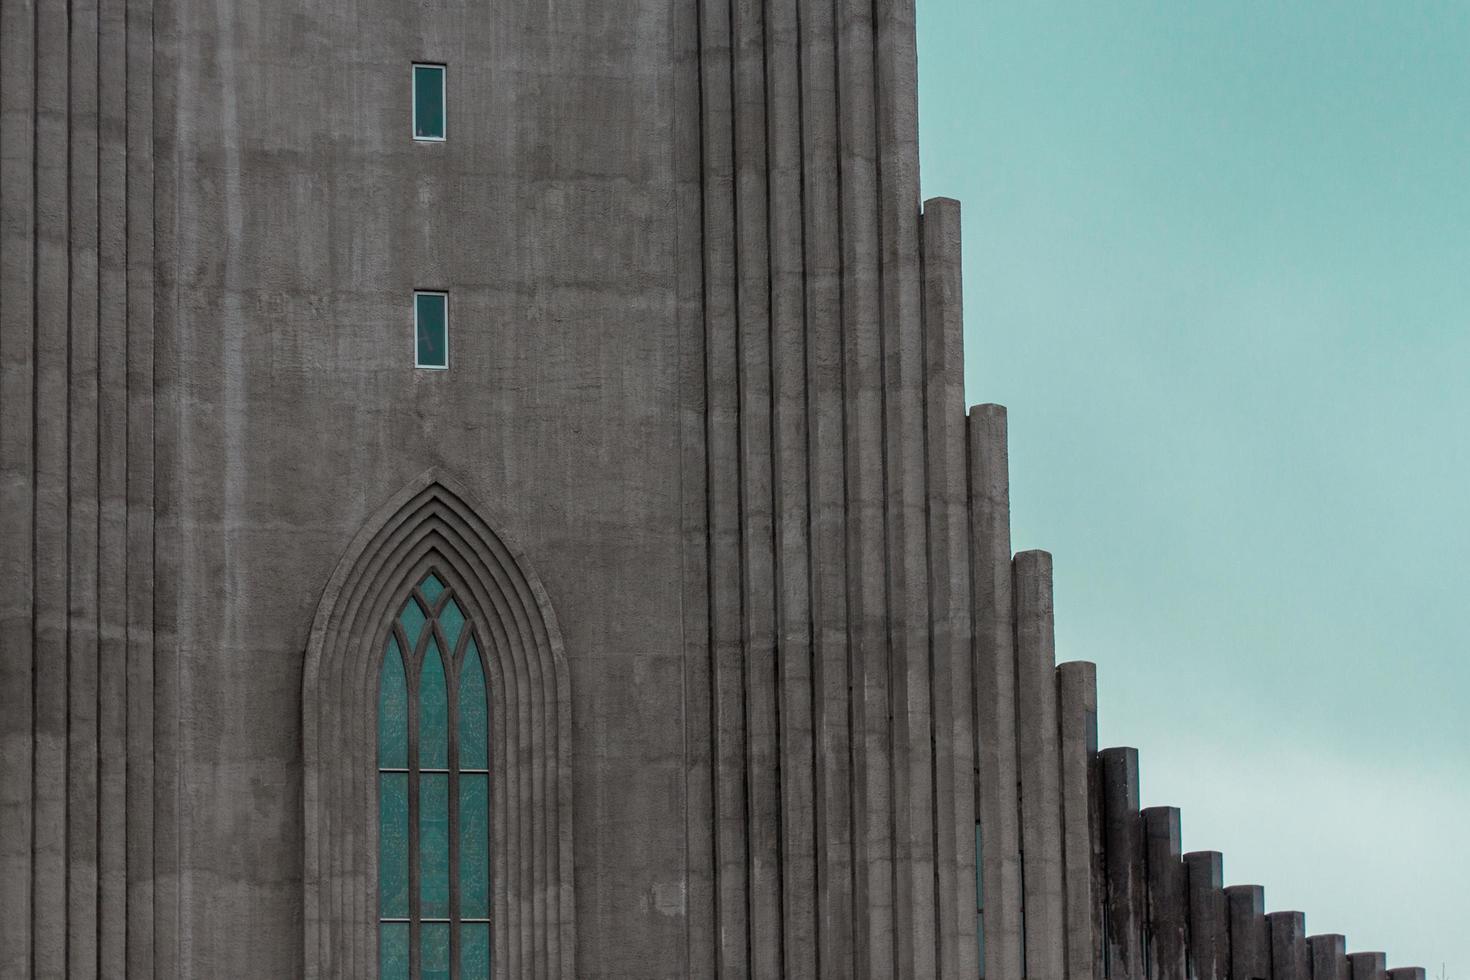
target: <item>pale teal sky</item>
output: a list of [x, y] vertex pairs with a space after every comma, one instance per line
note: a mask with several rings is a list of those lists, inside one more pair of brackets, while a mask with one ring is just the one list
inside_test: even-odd
[[964, 202], [968, 400], [1009, 406], [1015, 547], [1055, 553], [1059, 656], [1099, 663], [1102, 741], [1140, 749], [1144, 803], [1181, 806], [1186, 848], [1223, 850], [1227, 882], [1265, 885], [1268, 908], [1306, 911], [1309, 932], [1346, 932], [1352, 949], [1386, 949], [1392, 961], [1470, 980], [1470, 391], [1470, 2], [1011, 2], [919, 0], [923, 192]]

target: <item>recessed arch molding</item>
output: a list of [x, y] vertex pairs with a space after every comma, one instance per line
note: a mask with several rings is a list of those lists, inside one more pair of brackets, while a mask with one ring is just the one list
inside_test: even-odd
[[573, 882], [570, 689], [562, 637], [548, 595], [519, 548], [482, 516], [487, 512], [458, 481], [437, 468], [422, 474], [377, 511], [354, 538], [324, 590], [309, 637], [303, 681], [305, 977], [377, 977], [377, 854], [376, 689], [385, 638], [408, 590], [432, 569], [456, 592], [483, 639], [491, 699], [492, 927], [495, 977], [574, 977], [575, 932]]

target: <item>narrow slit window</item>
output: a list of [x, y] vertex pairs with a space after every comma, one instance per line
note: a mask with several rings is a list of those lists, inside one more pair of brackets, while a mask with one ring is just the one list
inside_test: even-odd
[[413, 132], [415, 141], [444, 141], [446, 137], [446, 68], [442, 65], [414, 64], [412, 75], [413, 99]]
[[449, 365], [448, 338], [447, 293], [419, 291], [415, 293], [415, 367], [429, 369], [447, 369]]

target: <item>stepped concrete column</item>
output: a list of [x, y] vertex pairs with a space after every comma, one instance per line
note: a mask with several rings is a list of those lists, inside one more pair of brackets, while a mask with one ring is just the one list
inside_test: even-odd
[[1358, 952], [1349, 954], [1348, 958], [1350, 967], [1351, 980], [1387, 980], [1386, 954], [1382, 952]]
[[1294, 911], [1280, 911], [1271, 913], [1266, 916], [1270, 940], [1272, 972], [1273, 980], [1310, 980], [1310, 963], [1306, 940], [1305, 917], [1303, 913]]
[[1110, 748], [1101, 753], [1103, 793], [1103, 824], [1104, 858], [1108, 900], [1107, 929], [1109, 976], [1115, 980], [1139, 980], [1144, 977], [1143, 954], [1144, 891], [1142, 877], [1143, 837], [1139, 805], [1138, 752], [1132, 748]]
[[1223, 859], [1219, 852], [1201, 851], [1184, 854], [1188, 912], [1188, 952], [1190, 976], [1196, 980], [1229, 980], [1229, 941], [1227, 907], [1223, 884]]
[[1308, 937], [1307, 942], [1311, 967], [1311, 980], [1351, 980], [1350, 967], [1347, 957], [1345, 937], [1338, 934], [1322, 934]]
[[1225, 888], [1231, 949], [1231, 980], [1273, 980], [1271, 969], [1270, 947], [1264, 908], [1264, 890], [1260, 886], [1244, 885]]
[[1145, 869], [1149, 976], [1155, 980], [1186, 980], [1186, 878], [1181, 856], [1181, 833], [1180, 810], [1172, 807], [1152, 807], [1141, 811], [1145, 844]]

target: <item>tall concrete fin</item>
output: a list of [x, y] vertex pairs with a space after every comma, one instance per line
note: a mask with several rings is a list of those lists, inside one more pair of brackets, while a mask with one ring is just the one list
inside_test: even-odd
[[744, 976], [749, 973], [747, 832], [740, 493], [740, 407], [737, 311], [733, 54], [729, 0], [700, 0], [700, 57], [702, 101], [704, 290], [708, 491], [707, 516], [710, 621], [714, 839], [716, 967], [719, 976]]
[[36, 242], [37, 198], [36, 3], [7, 1], [0, 5], [0, 30], [5, 52], [0, 64], [0, 261], [0, 505], [0, 576], [6, 584], [0, 595], [0, 806], [0, 933], [0, 973], [30, 977], [37, 968], [31, 923], [39, 910], [34, 903], [32, 847], [37, 801], [31, 775], [39, 761], [33, 691], [36, 683], [37, 613], [35, 546], [37, 533], [36, 378], [37, 247]]
[[1066, 980], [1100, 980], [1103, 968], [1097, 914], [1103, 898], [1095, 889], [1094, 860], [1100, 829], [1095, 820], [1094, 794], [1094, 761], [1097, 751], [1096, 665], [1086, 662], [1069, 662], [1057, 667], [1064, 889], [1065, 893]]
[[1171, 807], [1150, 807], [1142, 811], [1145, 848], [1144, 859], [1147, 899], [1148, 974], [1151, 980], [1186, 980], [1187, 916], [1185, 868], [1182, 859], [1180, 811]]
[[817, 851], [817, 915], [819, 976], [842, 979], [854, 974], [853, 733], [850, 722], [848, 583], [847, 578], [847, 506], [843, 312], [843, 267], [838, 159], [835, 5], [828, 2], [799, 5], [804, 228], [811, 513], [811, 560], [815, 687]]
[[980, 842], [981, 889], [984, 899], [980, 928], [983, 933], [984, 975], [988, 980], [1021, 980], [1022, 971], [1020, 820], [1016, 735], [1016, 669], [1010, 526], [1006, 412], [1002, 406], [984, 405], [971, 409], [968, 420], [974, 648], [978, 838]]
[[1144, 977], [1144, 923], [1143, 844], [1142, 821], [1139, 810], [1138, 753], [1133, 748], [1109, 748], [1101, 753], [1103, 781], [1103, 834], [1106, 855], [1107, 901], [1106, 945], [1109, 977], [1138, 980]]
[[923, 311], [921, 305], [917, 73], [914, 0], [878, 0], [873, 5], [875, 24], [875, 110], [880, 258], [880, 298], [888, 586], [888, 628], [891, 658], [892, 764], [893, 807], [895, 976], [933, 976], [936, 970], [934, 815], [932, 752], [925, 434], [925, 352]]
[[780, 748], [780, 851], [782, 976], [817, 976], [816, 872], [811, 574], [807, 346], [803, 188], [803, 157], [800, 32], [797, 0], [767, 3], [765, 28], [768, 125], [771, 379], [774, 404], [772, 426], [775, 513], [776, 635], [779, 665], [778, 735]]
[[1264, 891], [1259, 885], [1227, 886], [1226, 891], [1231, 949], [1231, 977], [1249, 980], [1272, 980], [1272, 966], [1270, 940], [1265, 913]]
[[975, 758], [971, 640], [969, 523], [965, 429], [960, 204], [947, 198], [925, 201], [923, 217], [923, 275], [926, 397], [926, 465], [928, 473], [928, 526], [934, 746], [936, 911], [940, 955], [937, 973], [943, 977], [975, 977], [979, 970], [975, 915]]
[[1223, 882], [1223, 860], [1220, 852], [1203, 851], [1184, 854], [1188, 898], [1189, 974], [1193, 980], [1229, 980], [1229, 944], [1228, 919]]
[[1028, 551], [1016, 555], [1013, 566], [1016, 643], [1016, 684], [1017, 754], [1020, 785], [1025, 967], [1028, 976], [1061, 976], [1064, 971], [1064, 931], [1060, 789], [1053, 610], [1052, 559], [1045, 551]]

